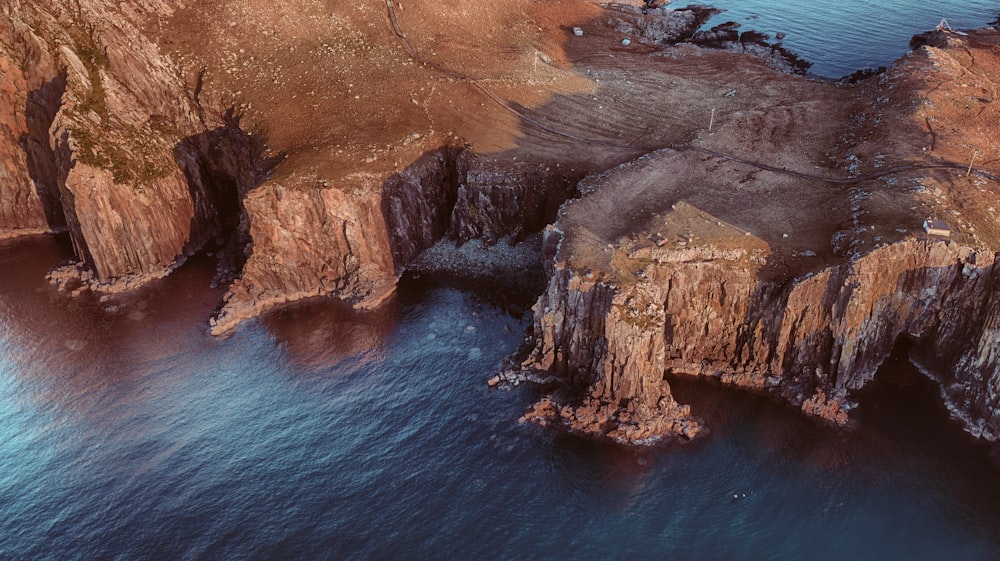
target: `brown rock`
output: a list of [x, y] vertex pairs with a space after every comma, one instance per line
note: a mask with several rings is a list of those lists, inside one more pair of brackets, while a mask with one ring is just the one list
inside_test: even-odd
[[[946, 404], [973, 434], [992, 440], [1000, 438], [1000, 413], [993, 389], [1000, 381], [1000, 340], [995, 333], [1000, 304], [994, 285], [1000, 280], [997, 252], [1000, 242], [995, 219], [977, 210], [1000, 204], [992, 189], [999, 175], [993, 159], [981, 177], [970, 177], [959, 163], [932, 173], [903, 166], [879, 179], [887, 161], [924, 160], [924, 149], [913, 143], [919, 123], [937, 121], [952, 112], [971, 129], [969, 135], [937, 131], [935, 151], [959, 156], [962, 142], [973, 143], [982, 154], [999, 150], [983, 131], [1000, 131], [1000, 115], [986, 106], [973, 126], [970, 113], [949, 101], [950, 76], [972, 63], [962, 49], [975, 49], [976, 63], [999, 68], [996, 32], [984, 32], [942, 50], [917, 53], [875, 82], [866, 82], [855, 95], [872, 98], [876, 114], [853, 118], [841, 94], [818, 84], [813, 97], [832, 95], [821, 107], [798, 107], [799, 116], [788, 121], [787, 108], [762, 107], [743, 113], [741, 127], [699, 139], [745, 157], [743, 162], [705, 156], [705, 151], [661, 151], [582, 182], [583, 197], [564, 206], [546, 244], [553, 248], [548, 287], [535, 305], [534, 349], [524, 366], [559, 375], [569, 399], [564, 407], [579, 412], [568, 420], [590, 428], [615, 417], [592, 404], [628, 404], [607, 436], [624, 442], [641, 442], [661, 433], [698, 434], [662, 379], [665, 372], [714, 377], [728, 384], [772, 392], [807, 413], [841, 424], [848, 423], [853, 393], [868, 384], [899, 342], [912, 342], [911, 358], [940, 383]], [[850, 189], [823, 179], [842, 179], [829, 172], [789, 173], [802, 150], [818, 153], [837, 134], [863, 139], [842, 156], [857, 180], [847, 179]], [[929, 208], [958, 217], [964, 233], [952, 242], [930, 240], [918, 229]], [[787, 167], [746, 165], [762, 152]], [[784, 140], [770, 138], [766, 123], [783, 122]], [[871, 151], [871, 169], [861, 169], [854, 151]], [[917, 102], [925, 94], [938, 99], [933, 106]], [[807, 123], [810, 131], [799, 136], [796, 128]], [[986, 88], [982, 82], [956, 88]]]

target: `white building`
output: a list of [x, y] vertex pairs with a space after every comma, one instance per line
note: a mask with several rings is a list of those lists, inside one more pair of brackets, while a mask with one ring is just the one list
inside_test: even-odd
[[949, 225], [946, 222], [929, 218], [924, 221], [923, 226], [924, 230], [930, 235], [949, 237], [951, 232]]

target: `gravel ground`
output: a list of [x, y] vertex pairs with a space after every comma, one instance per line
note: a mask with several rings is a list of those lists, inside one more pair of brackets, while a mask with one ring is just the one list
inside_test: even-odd
[[541, 289], [544, 281], [541, 260], [541, 234], [534, 234], [514, 245], [506, 239], [489, 246], [478, 240], [472, 240], [458, 247], [452, 240], [442, 240], [422, 253], [406, 269], [414, 276], [430, 275], [465, 281], [486, 281], [508, 290], [529, 291], [536, 295]]

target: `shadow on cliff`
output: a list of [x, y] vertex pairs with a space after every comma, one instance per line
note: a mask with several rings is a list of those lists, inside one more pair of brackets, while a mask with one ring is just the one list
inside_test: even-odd
[[[499, 288], [503, 292], [522, 292], [526, 289], [535, 294], [541, 290], [541, 262], [527, 255], [537, 251], [537, 238], [532, 236], [554, 221], [559, 206], [573, 194], [576, 176], [558, 173], [556, 166], [543, 163], [496, 159], [478, 154], [462, 146], [445, 146], [425, 153], [406, 168], [385, 181], [381, 189], [381, 210], [387, 228], [395, 273], [400, 275], [423, 254], [418, 273], [432, 272], [440, 279], [466, 280]], [[440, 243], [432, 255], [423, 253]], [[455, 245], [453, 250], [445, 250], [448, 241]], [[537, 270], [525, 271], [523, 265]]]
[[28, 94], [25, 115], [28, 131], [18, 140], [26, 156], [28, 172], [43, 207], [49, 229], [53, 231], [61, 231], [66, 229], [67, 221], [60, 198], [56, 158], [49, 141], [49, 131], [60, 108], [67, 83], [67, 74], [64, 69], [61, 73]]
[[241, 269], [247, 258], [246, 249], [251, 242], [248, 222], [242, 201], [251, 190], [265, 181], [284, 158], [284, 154], [268, 155], [267, 140], [264, 134], [245, 131], [240, 126], [240, 117], [231, 107], [222, 116], [222, 126], [182, 139], [174, 148], [175, 159], [185, 175], [195, 211], [191, 223], [189, 239], [184, 249], [184, 256], [205, 249], [215, 253], [218, 263], [218, 276], [214, 284], [229, 283]]

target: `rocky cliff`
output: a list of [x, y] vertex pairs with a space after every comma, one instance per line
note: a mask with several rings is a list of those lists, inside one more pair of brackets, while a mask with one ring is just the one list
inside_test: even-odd
[[[565, 383], [555, 400], [564, 406], [557, 413], [575, 429], [602, 434], [627, 442], [642, 442], [672, 434], [693, 435], [690, 411], [672, 400], [665, 374], [710, 376], [733, 385], [772, 392], [809, 413], [843, 425], [854, 405], [851, 394], [872, 381], [879, 366], [902, 340], [911, 344], [913, 358], [941, 383], [943, 398], [973, 433], [993, 440], [1000, 436], [996, 391], [1000, 378], [997, 319], [1000, 309], [995, 290], [1000, 277], [995, 254], [940, 240], [914, 238], [881, 247], [856, 260], [783, 282], [761, 281], [758, 272], [765, 259], [757, 252], [703, 247], [692, 249], [641, 247], [629, 251], [635, 281], [626, 285], [595, 280], [594, 275], [575, 270], [558, 258], [547, 288], [536, 305], [535, 337], [539, 342], [524, 366], [554, 375]], [[555, 412], [551, 400], [542, 409]]]
[[361, 307], [375, 307], [394, 291], [396, 280], [414, 258], [443, 238], [462, 243], [475, 239], [491, 243], [540, 229], [572, 191], [574, 177], [546, 172], [544, 164], [499, 165], [464, 148], [446, 147], [427, 152], [402, 172], [376, 174], [352, 173], [338, 185], [315, 176], [272, 179], [242, 199], [249, 224], [250, 256], [228, 294], [226, 306], [212, 324], [212, 332], [220, 334], [267, 309], [286, 302], [316, 296], [333, 295]]
[[1, 228], [10, 233], [67, 229], [79, 262], [53, 274], [55, 279], [73, 289], [85, 281], [101, 292], [116, 292], [164, 275], [197, 250], [219, 237], [238, 213], [239, 192], [259, 180], [259, 147], [239, 130], [238, 120], [222, 112], [210, 113], [200, 106], [181, 66], [168, 57], [141, 27], [151, 17], [169, 16], [175, 8], [171, 3], [153, 1], [119, 5], [108, 3], [13, 2], [4, 7], [5, 16], [13, 25], [0, 42], [0, 61], [10, 70], [3, 75], [11, 84], [2, 107], [4, 118], [12, 123], [3, 139], [9, 177], [0, 194], [6, 200]]
[[[1000, 130], [996, 112], [987, 107], [976, 114], [974, 133], [934, 128], [932, 123], [970, 119], [967, 103], [989, 98], [957, 96], [954, 87], [977, 92], [996, 90], [984, 69], [996, 66], [998, 33], [989, 31], [969, 36], [941, 35], [937, 46], [912, 54], [883, 77], [867, 82], [861, 96], [873, 96], [837, 135], [847, 147], [840, 164], [853, 179], [800, 173], [806, 160], [771, 169], [683, 150], [659, 152], [584, 182], [585, 197], [567, 203], [550, 233], [551, 263], [548, 287], [535, 305], [534, 348], [521, 364], [495, 381], [540, 380], [557, 388], [525, 417], [633, 444], [697, 434], [696, 413], [672, 399], [667, 378], [672, 375], [704, 376], [777, 396], [810, 414], [838, 424], [850, 423], [855, 393], [872, 381], [881, 363], [902, 343], [927, 375], [939, 383], [943, 400], [970, 433], [991, 440], [999, 439], [1000, 347], [996, 219], [975, 209], [995, 206], [997, 144], [986, 136]], [[745, 131], [737, 141], [725, 126], [721, 133], [738, 152], [769, 143], [766, 130]], [[940, 155], [964, 151], [984, 155], [980, 170], [948, 164]], [[922, 232], [925, 217], [944, 217], [952, 231], [943, 237]], [[930, 154], [927, 170], [909, 165], [891, 171], [885, 161], [920, 161]], [[786, 149], [775, 145], [766, 147], [776, 161]], [[703, 145], [720, 142], [705, 136]]]
[[65, 76], [61, 74], [43, 41], [22, 21], [18, 19], [14, 7], [8, 6], [4, 12], [13, 25], [0, 28], [0, 106], [4, 109], [0, 116], [0, 185], [0, 238], [60, 229], [65, 223], [61, 211], [53, 208], [59, 204], [55, 165], [49, 140], [49, 127], [52, 123], [59, 98], [65, 86]]
[[[12, 0], [0, 9], [9, 26], [0, 27], [0, 237], [67, 230], [78, 260], [50, 275], [66, 289], [114, 293], [165, 275], [202, 248], [219, 257], [219, 283], [232, 283], [211, 331], [221, 333], [283, 302], [328, 294], [360, 306], [374, 306], [390, 295], [398, 276], [416, 257], [442, 239], [494, 243], [542, 230], [569, 197], [547, 239], [549, 284], [536, 306], [534, 350], [522, 367], [531, 377], [561, 386], [530, 415], [630, 442], [648, 442], [669, 434], [697, 435], [696, 413], [673, 399], [665, 373], [696, 374], [775, 393], [809, 413], [845, 423], [858, 390], [900, 340], [915, 342], [913, 357], [941, 382], [943, 396], [974, 433], [996, 438], [993, 266], [1000, 235], [990, 183], [997, 176], [996, 32], [931, 35], [902, 63], [851, 88], [811, 81], [776, 71], [748, 52], [783, 58], [762, 36], [727, 26], [696, 36], [710, 10], [598, 5], [584, 0], [482, 2], [454, 9], [435, 4], [349, 4], [242, 2]], [[922, 236], [919, 224], [931, 216], [949, 221], [951, 242]], [[736, 49], [738, 53], [700, 48], [685, 41]]]

